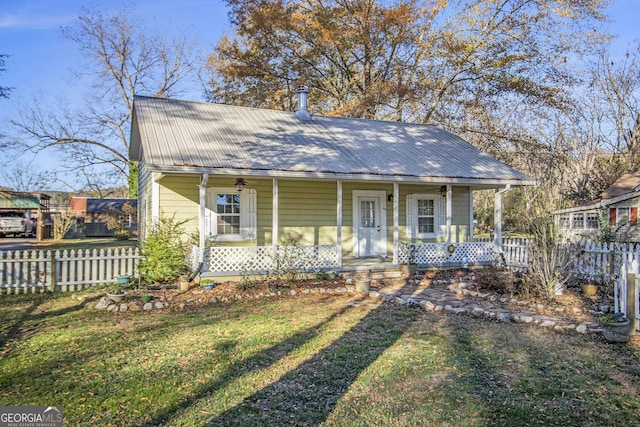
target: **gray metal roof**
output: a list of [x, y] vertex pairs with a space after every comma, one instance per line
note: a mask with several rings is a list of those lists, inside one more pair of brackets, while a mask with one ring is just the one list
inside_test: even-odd
[[359, 119], [349, 119], [314, 115], [311, 121], [302, 121], [289, 112], [216, 104], [147, 97], [135, 97], [130, 151], [132, 160], [138, 160], [143, 156], [146, 164], [155, 169], [169, 168], [186, 171], [205, 168], [228, 169], [240, 169], [250, 171], [279, 171], [283, 173], [316, 173], [361, 176], [375, 175], [395, 180], [404, 177], [439, 179], [449, 178], [508, 181], [514, 185], [531, 183], [526, 176], [502, 163], [453, 134], [435, 126]]
[[137, 208], [137, 199], [96, 199], [88, 198], [86, 205], [86, 213], [107, 213], [117, 211], [122, 211], [125, 204], [129, 204], [133, 209]]

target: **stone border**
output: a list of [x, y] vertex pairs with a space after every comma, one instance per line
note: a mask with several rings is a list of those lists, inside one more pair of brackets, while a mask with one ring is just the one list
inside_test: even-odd
[[[327, 294], [356, 293], [372, 299], [378, 299], [386, 303], [393, 303], [403, 306], [415, 306], [420, 307], [429, 312], [449, 314], [463, 314], [508, 323], [529, 324], [545, 330], [550, 330], [558, 332], [575, 332], [580, 334], [593, 333], [602, 333], [602, 328], [595, 322], [572, 322], [566, 319], [539, 314], [531, 310], [513, 311], [503, 307], [494, 306], [490, 303], [509, 303], [531, 308], [537, 311], [545, 309], [562, 313], [565, 309], [545, 306], [531, 301], [502, 297], [495, 294], [478, 292], [467, 289], [467, 285], [464, 281], [452, 279], [443, 281], [434, 281], [433, 284], [448, 285], [444, 290], [454, 295], [471, 297], [460, 306], [455, 306], [451, 304], [443, 304], [425, 297], [416, 298], [394, 295], [385, 295], [377, 291], [370, 291], [366, 293], [358, 292], [354, 285], [332, 288], [310, 288], [306, 289], [253, 294], [235, 294], [227, 296], [214, 295], [206, 301], [201, 298], [195, 298], [191, 301], [214, 303], [277, 297], [282, 296], [293, 296], [313, 294]], [[135, 302], [116, 304], [106, 297], [102, 297], [97, 304], [87, 303], [86, 307], [111, 312], [128, 312], [162, 310], [172, 307], [181, 311], [188, 307], [187, 303], [183, 302], [174, 304], [163, 301], [149, 302], [142, 305]], [[573, 307], [573, 313], [579, 313], [584, 312], [580, 307]], [[84, 296], [72, 295], [73, 299], [84, 301]], [[479, 306], [483, 302], [490, 307], [484, 307]], [[600, 314], [591, 310], [589, 314]], [[415, 285], [420, 281], [413, 281]]]
[[[454, 306], [450, 304], [442, 304], [431, 301], [427, 298], [415, 298], [393, 295], [384, 295], [374, 291], [369, 293], [369, 297], [382, 299], [386, 302], [392, 302], [402, 305], [412, 305], [421, 307], [430, 312], [442, 312], [454, 314], [466, 314], [476, 317], [482, 317], [503, 322], [509, 322], [533, 325], [546, 330], [552, 330], [558, 332], [576, 332], [580, 334], [593, 333], [602, 333], [602, 327], [596, 322], [573, 322], [566, 319], [539, 314], [536, 312], [545, 309], [561, 313], [565, 311], [563, 307], [552, 307], [526, 300], [518, 300], [514, 298], [501, 297], [495, 294], [467, 290], [468, 284], [463, 280], [452, 279], [448, 280], [432, 281], [433, 284], [443, 285], [450, 284], [445, 288], [448, 292], [460, 296], [466, 296], [484, 301], [490, 306], [492, 302], [509, 303], [534, 308], [534, 312], [528, 310], [518, 311], [513, 311], [503, 307], [492, 306], [488, 308], [479, 306], [478, 300], [469, 299], [463, 306]], [[573, 313], [583, 313], [582, 309], [574, 306]], [[590, 311], [589, 314], [606, 314], [602, 312]]]

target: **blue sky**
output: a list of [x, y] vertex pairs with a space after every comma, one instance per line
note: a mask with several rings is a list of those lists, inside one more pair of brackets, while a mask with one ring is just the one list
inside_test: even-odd
[[[197, 41], [202, 52], [210, 52], [218, 39], [228, 27], [226, 8], [221, 1], [193, 0], [140, 0], [121, 3], [113, 1], [61, 0], [0, 0], [0, 53], [9, 55], [5, 64], [6, 72], [0, 74], [0, 85], [14, 88], [9, 100], [0, 99], [0, 133], [9, 133], [2, 120], [13, 113], [19, 106], [43, 95], [48, 99], [66, 98], [73, 102], [78, 100], [89, 90], [88, 82], [74, 80], [72, 69], [81, 59], [74, 44], [61, 36], [60, 27], [71, 25], [82, 7], [106, 11], [119, 9], [124, 6], [132, 8], [138, 16], [142, 18], [147, 28], [160, 30], [167, 35], [184, 33]], [[612, 0], [608, 11], [613, 21], [604, 28], [611, 33], [620, 36], [616, 47], [622, 51], [640, 37], [637, 22], [640, 17], [640, 0]], [[196, 84], [188, 91], [180, 96], [186, 99], [201, 100], [200, 86]], [[27, 164], [31, 158], [26, 158], [22, 162]], [[0, 176], [0, 185], [4, 184]]]
[[[126, 4], [111, 1], [64, 0], [0, 0], [0, 53], [11, 55], [5, 62], [6, 73], [0, 74], [0, 84], [14, 88], [9, 101], [0, 103], [0, 113], [13, 107], [9, 105], [31, 99], [35, 93], [66, 93], [81, 89], [73, 79], [72, 69], [74, 64], [82, 61], [74, 44], [61, 36], [60, 28], [72, 25], [82, 6], [105, 11], [121, 9]], [[222, 2], [202, 0], [140, 0], [126, 3], [142, 20], [145, 26], [151, 29], [160, 29], [163, 34], [187, 34], [198, 42], [203, 52], [211, 50], [227, 25], [227, 12]]]

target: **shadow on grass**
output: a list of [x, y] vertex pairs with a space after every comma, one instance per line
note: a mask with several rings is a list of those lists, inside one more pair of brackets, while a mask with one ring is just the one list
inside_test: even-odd
[[[34, 314], [35, 311], [44, 303], [48, 302], [53, 299], [66, 297], [66, 295], [46, 293], [41, 294], [26, 295], [21, 298], [33, 298], [27, 309], [20, 310], [22, 314], [15, 319], [10, 320], [1, 327], [3, 331], [0, 335], [0, 354], [7, 354], [6, 347], [8, 342], [17, 338], [24, 338], [26, 335], [31, 336], [38, 333], [37, 324], [38, 320], [59, 316], [81, 310], [84, 308], [83, 304], [97, 300], [100, 296], [87, 299], [81, 304], [77, 304], [57, 310], [43, 312]], [[27, 332], [25, 328], [25, 324], [34, 323]], [[0, 319], [1, 321], [6, 322], [6, 319]]]
[[[210, 396], [234, 381], [252, 371], [264, 369], [276, 363], [296, 349], [307, 343], [319, 335], [324, 327], [329, 324], [337, 317], [346, 313], [352, 307], [346, 306], [320, 322], [309, 327], [295, 334], [281, 342], [247, 359], [238, 362], [232, 365], [214, 381], [204, 385], [195, 393], [180, 402], [164, 408], [156, 414], [154, 418], [143, 425], [148, 426], [166, 425], [175, 414], [179, 414], [183, 411], [201, 400]], [[226, 352], [231, 343], [223, 343], [217, 351]]]
[[[625, 402], [624, 391], [615, 389], [620, 385], [615, 362], [603, 362], [609, 356], [607, 347], [603, 348], [595, 342], [585, 341], [584, 337], [560, 334], [552, 331], [532, 331], [530, 327], [510, 324], [495, 324], [485, 321], [478, 324], [451, 316], [446, 319], [451, 328], [449, 351], [447, 357], [456, 368], [443, 384], [457, 384], [452, 388], [446, 388], [444, 401], [450, 405], [450, 414], [455, 412], [454, 405], [474, 407], [469, 413], [476, 417], [474, 425], [491, 426], [579, 426], [634, 425], [637, 421], [639, 405], [635, 393]], [[637, 377], [623, 375], [626, 382], [638, 384]], [[585, 371], [597, 369], [586, 377], [593, 381], [593, 386], [585, 383]], [[609, 365], [610, 370], [601, 370], [602, 365]], [[617, 358], [614, 352], [610, 357]]]
[[342, 336], [296, 368], [288, 372], [278, 380], [245, 399], [241, 403], [208, 421], [208, 425], [238, 426], [253, 425], [317, 425], [323, 422], [360, 374], [401, 337], [419, 315], [419, 310], [400, 310], [387, 304], [383, 304], [371, 311]]

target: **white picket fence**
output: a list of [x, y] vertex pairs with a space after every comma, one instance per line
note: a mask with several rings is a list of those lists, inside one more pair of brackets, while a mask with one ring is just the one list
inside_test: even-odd
[[46, 250], [0, 251], [0, 294], [34, 293], [48, 291], [71, 291], [80, 290], [96, 284], [115, 283], [118, 276], [135, 276], [140, 255], [138, 248], [106, 248], [100, 249], [58, 250], [54, 251]]
[[[44, 251], [40, 250], [8, 251], [0, 251], [0, 293], [20, 293], [54, 291], [74, 291], [94, 285], [115, 282], [117, 276], [125, 275], [136, 276], [140, 251], [136, 248], [108, 248], [108, 249]], [[640, 245], [633, 247], [628, 245], [613, 243], [584, 242], [569, 244], [572, 252], [573, 268], [573, 275], [578, 278], [585, 278], [600, 282], [619, 276], [623, 260], [630, 262], [640, 259]], [[526, 270], [528, 265], [529, 243], [528, 239], [504, 239], [502, 254], [488, 250], [494, 247], [485, 240], [481, 241], [484, 245], [478, 246], [478, 242], [457, 245], [454, 255], [467, 256], [469, 262], [480, 264], [493, 258], [495, 264], [502, 264], [514, 269]], [[190, 253], [190, 266], [196, 267], [199, 251], [195, 250]], [[423, 255], [426, 259], [436, 256], [427, 250]], [[478, 248], [483, 248], [482, 259], [478, 258]], [[336, 256], [332, 253], [330, 265], [334, 265]], [[435, 258], [420, 261], [434, 261]]]
[[[590, 280], [601, 283], [617, 276], [624, 260], [640, 260], [640, 245], [633, 245], [617, 243], [605, 243], [585, 241], [576, 243], [567, 243], [565, 248], [571, 253], [570, 258], [572, 265], [573, 277]], [[530, 240], [521, 238], [508, 238], [503, 240], [503, 250], [496, 261], [498, 265], [504, 265], [515, 270], [526, 271], [529, 264], [529, 250]], [[486, 238], [478, 241], [487, 242]]]

